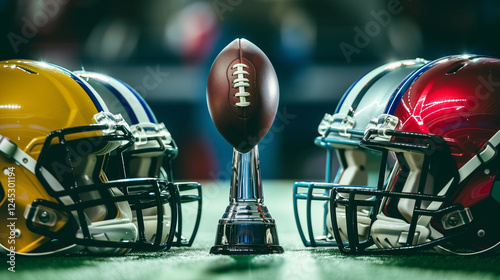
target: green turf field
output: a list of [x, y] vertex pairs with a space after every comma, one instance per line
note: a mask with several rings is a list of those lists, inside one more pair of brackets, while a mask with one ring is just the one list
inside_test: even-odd
[[8, 265], [4, 260], [0, 273], [0, 280], [11, 279], [80, 279], [84, 280], [107, 279], [271, 279], [298, 280], [327, 279], [398, 279], [402, 280], [423, 279], [500, 279], [500, 256], [468, 257], [444, 256], [431, 252], [414, 255], [392, 256], [348, 256], [340, 254], [337, 249], [317, 249], [305, 248], [299, 239], [292, 212], [292, 182], [276, 181], [265, 181], [263, 185], [266, 204], [276, 221], [281, 244], [286, 252], [280, 255], [240, 256], [212, 256], [208, 252], [214, 241], [217, 222], [227, 206], [229, 190], [228, 183], [219, 182], [203, 183], [204, 199], [203, 217], [199, 232], [192, 248], [175, 248], [163, 253], [134, 253], [121, 257], [70, 256], [66, 257], [16, 258], [16, 273], [7, 271]]

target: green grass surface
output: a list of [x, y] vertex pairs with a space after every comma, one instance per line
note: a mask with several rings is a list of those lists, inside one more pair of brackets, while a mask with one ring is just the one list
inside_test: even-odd
[[285, 250], [285, 254], [252, 256], [228, 256], [210, 255], [208, 252], [214, 241], [217, 222], [227, 206], [229, 189], [228, 183], [204, 183], [204, 205], [202, 222], [199, 233], [192, 248], [175, 248], [163, 253], [134, 253], [121, 257], [70, 256], [64, 257], [16, 258], [16, 273], [7, 271], [8, 265], [5, 261], [0, 266], [0, 279], [73, 279], [77, 280], [114, 279], [274, 279], [297, 280], [328, 279], [399, 279], [403, 280], [422, 279], [500, 279], [500, 256], [459, 257], [455, 256], [442, 256], [432, 252], [419, 254], [395, 256], [344, 256], [336, 249], [323, 249], [305, 248], [301, 243], [294, 221], [292, 209], [292, 182], [274, 181], [266, 181], [264, 185], [265, 203], [276, 220], [280, 241]]

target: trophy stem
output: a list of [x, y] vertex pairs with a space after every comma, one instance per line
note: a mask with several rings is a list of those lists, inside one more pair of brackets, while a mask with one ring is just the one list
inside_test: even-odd
[[211, 248], [210, 253], [217, 254], [259, 254], [284, 253], [283, 249], [279, 244], [278, 236], [274, 219], [273, 220], [267, 208], [263, 203], [264, 201], [262, 189], [259, 159], [257, 146], [249, 152], [243, 154], [234, 149], [233, 152], [233, 159], [231, 185], [229, 201], [229, 205], [219, 222], [216, 236], [215, 245]]
[[258, 150], [256, 146], [254, 149], [247, 153], [242, 154], [235, 149], [233, 151], [233, 163], [232, 167], [231, 190], [229, 203], [236, 202], [247, 202], [252, 201], [260, 203], [263, 203], [263, 198], [259, 163]]

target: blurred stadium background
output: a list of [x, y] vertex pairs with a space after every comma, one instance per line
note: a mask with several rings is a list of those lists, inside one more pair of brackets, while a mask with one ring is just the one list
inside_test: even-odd
[[500, 41], [497, 36], [500, 25], [500, 2], [492, 0], [468, 1], [354, 0], [350, 1], [218, 0], [201, 1], [127, 0], [0, 0], [0, 59], [27, 59], [42, 60], [60, 65], [71, 70], [84, 69], [106, 73], [126, 82], [140, 91], [161, 121], [165, 123], [180, 147], [180, 154], [175, 165], [176, 179], [205, 180], [228, 180], [231, 148], [218, 133], [212, 123], [206, 106], [205, 85], [210, 66], [217, 53], [234, 38], [243, 37], [255, 43], [267, 54], [274, 65], [280, 82], [280, 107], [273, 127], [260, 145], [263, 179], [321, 179], [323, 175], [324, 155], [322, 150], [314, 146], [313, 141], [317, 134], [317, 127], [325, 112], [332, 113], [345, 90], [362, 75], [373, 68], [391, 60], [419, 57], [434, 59], [445, 55], [463, 53], [478, 53], [500, 56]]

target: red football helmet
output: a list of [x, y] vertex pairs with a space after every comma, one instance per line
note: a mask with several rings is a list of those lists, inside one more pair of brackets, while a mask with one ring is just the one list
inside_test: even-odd
[[[361, 146], [396, 154], [397, 164], [385, 182], [380, 182], [377, 191], [351, 187], [333, 188], [330, 210], [345, 206], [346, 213], [356, 211], [357, 206], [369, 204], [373, 206], [372, 211], [370, 233], [373, 242], [361, 245], [357, 238], [356, 215], [346, 215], [350, 239], [346, 244], [339, 244], [341, 251], [353, 253], [372, 252], [398, 252], [426, 248], [433, 248], [442, 253], [450, 253], [463, 255], [476, 254], [500, 248], [500, 179], [498, 175], [500, 159], [497, 155], [500, 141], [500, 60], [492, 57], [463, 55], [445, 57], [426, 64], [411, 74], [393, 95], [383, 115], [366, 130]], [[362, 195], [373, 195], [373, 201], [358, 198]], [[337, 224], [336, 215], [332, 213], [331, 218], [335, 230]]]

